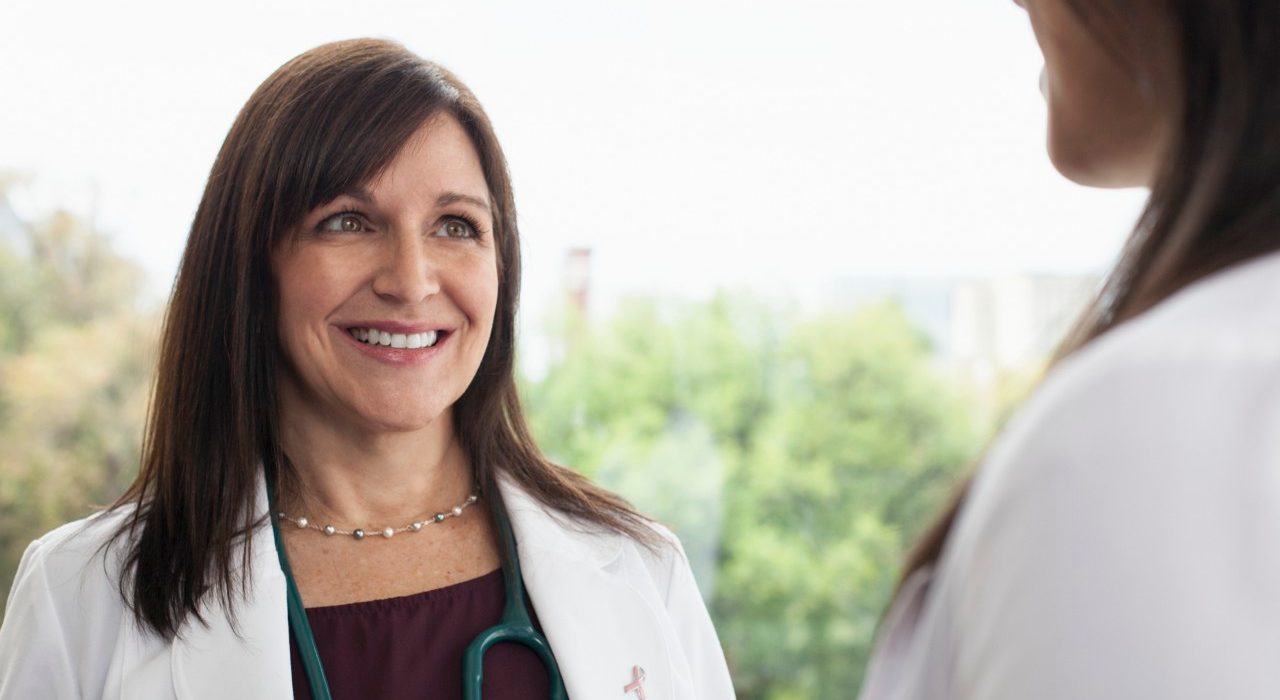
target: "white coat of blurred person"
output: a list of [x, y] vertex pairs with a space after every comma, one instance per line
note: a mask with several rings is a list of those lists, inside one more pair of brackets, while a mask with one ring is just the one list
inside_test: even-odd
[[881, 630], [861, 696], [865, 700], [1184, 700], [1214, 698], [1245, 700], [1280, 697], [1280, 326], [1280, 2], [1273, 0], [1020, 0], [1046, 60], [1041, 84], [1048, 106], [1048, 151], [1057, 170], [1079, 184], [1100, 187], [1149, 187], [1150, 199], [1101, 292], [1063, 344], [1040, 387], [1012, 418], [950, 507], [916, 546]]

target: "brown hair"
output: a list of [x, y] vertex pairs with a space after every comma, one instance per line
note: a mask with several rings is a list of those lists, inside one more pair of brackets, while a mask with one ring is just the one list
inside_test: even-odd
[[[1179, 75], [1184, 95], [1178, 136], [1162, 162], [1145, 209], [1099, 295], [1087, 308], [1053, 357], [1053, 365], [1113, 328], [1136, 317], [1192, 283], [1218, 271], [1280, 249], [1280, 40], [1280, 3], [1245, 0], [1223, 0], [1219, 2], [1165, 2], [1175, 21], [1180, 49]], [[1130, 21], [1127, 0], [1066, 0], [1117, 60], [1130, 67], [1139, 65], [1128, 50], [1134, 38], [1124, 32], [1142, 31]], [[970, 486], [971, 478], [962, 485], [940, 517], [929, 527], [908, 556], [902, 579], [938, 560]]]
[[499, 290], [492, 335], [475, 378], [454, 407], [457, 436], [469, 458], [482, 493], [495, 493], [497, 473], [503, 472], [543, 503], [581, 522], [619, 532], [651, 545], [656, 541], [647, 521], [620, 499], [546, 459], [536, 447], [522, 413], [514, 375], [514, 335], [520, 276], [520, 250], [512, 190], [504, 157], [490, 123], [475, 96], [453, 74], [389, 41], [362, 39], [330, 43], [301, 54], [277, 70], [252, 95], [236, 119], [214, 163], [187, 241], [164, 324], [158, 369], [137, 480], [112, 507], [136, 506], [114, 538], [128, 540], [121, 591], [139, 623], [170, 639], [189, 615], [203, 621], [199, 607], [207, 595], [217, 596], [229, 611], [249, 585], [250, 533], [266, 521], [253, 510], [260, 468], [274, 484], [289, 471], [278, 441], [276, 369], [278, 365], [276, 298], [269, 254], [304, 215], [350, 188], [376, 178], [420, 125], [436, 114], [448, 113], [464, 127], [480, 158], [494, 210], [494, 234], [498, 252]]

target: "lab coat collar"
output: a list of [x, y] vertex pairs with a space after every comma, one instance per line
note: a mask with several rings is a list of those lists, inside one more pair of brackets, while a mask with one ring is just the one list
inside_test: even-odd
[[620, 534], [599, 527], [571, 522], [548, 510], [510, 480], [498, 481], [516, 538], [526, 588], [534, 610], [557, 659], [570, 698], [634, 698], [625, 689], [637, 670], [644, 675], [644, 689], [650, 698], [675, 698], [669, 633], [661, 624], [668, 617], [658, 608], [666, 591], [657, 591], [636, 545]]
[[552, 512], [506, 475], [499, 475], [498, 483], [521, 553], [526, 547], [539, 550], [549, 550], [559, 556], [593, 568], [605, 568], [621, 554], [625, 540], [617, 533], [593, 525], [576, 523], [563, 516]]
[[[552, 513], [512, 481], [498, 480], [516, 538], [526, 587], [535, 612], [555, 654], [571, 698], [626, 698], [624, 687], [632, 681], [635, 668], [644, 669], [646, 692], [652, 697], [674, 697], [670, 641], [660, 621], [667, 619], [657, 608], [663, 592], [656, 591], [635, 547], [617, 533], [569, 522]], [[209, 600], [205, 624], [189, 619], [173, 643], [171, 665], [175, 694], [180, 700], [280, 698], [292, 696], [285, 579], [280, 569], [272, 529], [267, 523], [252, 535], [251, 586], [236, 608], [238, 628], [234, 628], [221, 601]], [[258, 514], [268, 514], [264, 482], [260, 478], [255, 507]]]
[[[252, 534], [250, 577], [245, 595], [237, 604], [235, 626], [221, 601], [211, 597], [206, 605], [205, 624], [189, 618], [183, 625], [173, 643], [171, 666], [175, 695], [181, 700], [209, 700], [231, 698], [242, 700], [293, 697], [289, 632], [287, 614], [286, 580], [280, 567], [272, 529], [268, 521]], [[264, 479], [260, 474], [255, 501], [255, 513], [263, 517], [269, 513]]]

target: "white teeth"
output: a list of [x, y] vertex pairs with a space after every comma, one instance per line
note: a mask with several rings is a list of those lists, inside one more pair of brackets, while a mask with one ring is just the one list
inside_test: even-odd
[[400, 349], [417, 349], [433, 347], [439, 339], [439, 333], [433, 330], [421, 333], [407, 334], [393, 334], [370, 328], [353, 328], [349, 331], [356, 339], [371, 345], [390, 347]]

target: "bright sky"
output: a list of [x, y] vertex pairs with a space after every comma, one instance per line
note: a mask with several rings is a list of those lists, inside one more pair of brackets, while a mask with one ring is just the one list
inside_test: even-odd
[[1008, 0], [920, 0], [915, 2], [707, 1], [614, 3], [597, 0], [331, 2], [125, 3], [7, 0], [0, 7], [6, 38], [0, 45], [0, 170], [19, 170], [35, 177], [17, 203], [28, 216], [60, 204], [94, 216], [123, 252], [142, 261], [165, 291], [172, 276], [209, 167], [237, 111], [258, 83], [291, 56], [328, 40], [368, 35], [390, 37], [451, 68], [476, 91], [492, 117], [513, 171], [526, 258], [525, 309], [553, 298], [568, 247], [587, 245], [594, 249], [593, 292], [604, 301], [633, 290], [700, 296], [719, 285], [795, 293], [819, 282], [856, 274], [979, 274], [1100, 271], [1112, 260], [1141, 203], [1143, 192], [1086, 190], [1064, 182], [1043, 155], [1044, 106], [1037, 85], [1041, 61], [1024, 14]]

